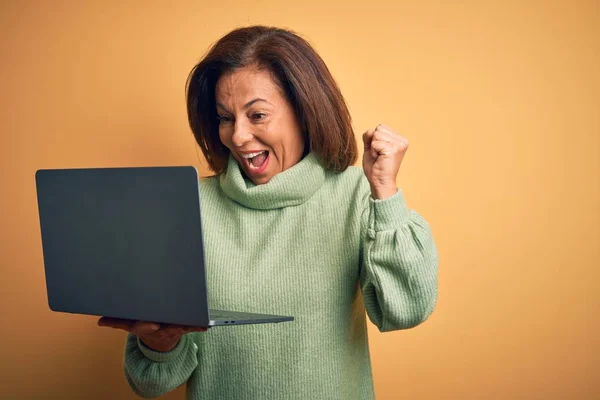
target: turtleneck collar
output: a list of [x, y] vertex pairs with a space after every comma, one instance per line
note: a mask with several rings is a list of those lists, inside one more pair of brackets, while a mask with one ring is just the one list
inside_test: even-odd
[[219, 178], [220, 186], [226, 195], [236, 202], [248, 208], [263, 210], [274, 209], [302, 204], [314, 194], [322, 185], [325, 179], [325, 169], [319, 161], [317, 154], [310, 153], [294, 166], [273, 176], [267, 184], [256, 185], [245, 177], [234, 157], [230, 155], [227, 170], [222, 173]]

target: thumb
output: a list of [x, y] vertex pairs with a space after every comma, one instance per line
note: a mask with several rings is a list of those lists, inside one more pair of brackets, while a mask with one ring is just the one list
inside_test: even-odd
[[364, 153], [368, 152], [371, 148], [371, 144], [375, 130], [371, 129], [369, 129], [362, 135], [364, 146]]
[[149, 322], [137, 321], [132, 329], [132, 333], [136, 335], [136, 336], [143, 335], [147, 335], [155, 332], [159, 330], [160, 328], [160, 324], [156, 323]]
[[105, 317], [101, 317], [97, 322], [98, 325], [102, 327], [109, 327], [117, 329], [121, 329], [126, 331], [130, 331], [135, 324], [133, 320], [122, 319], [118, 318]]

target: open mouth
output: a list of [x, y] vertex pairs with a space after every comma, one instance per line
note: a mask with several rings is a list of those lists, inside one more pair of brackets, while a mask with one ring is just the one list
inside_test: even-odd
[[269, 151], [263, 151], [249, 154], [244, 154], [243, 157], [250, 172], [257, 173], [263, 172], [268, 163], [269, 155]]

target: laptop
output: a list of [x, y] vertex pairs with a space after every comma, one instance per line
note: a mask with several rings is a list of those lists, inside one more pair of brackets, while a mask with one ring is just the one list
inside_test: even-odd
[[249, 313], [238, 310], [209, 310], [200, 205], [199, 174], [194, 166], [168, 166], [164, 167], [137, 167], [58, 169], [40, 169], [35, 174], [48, 304], [52, 311], [202, 327], [286, 322], [295, 320], [290, 316]]

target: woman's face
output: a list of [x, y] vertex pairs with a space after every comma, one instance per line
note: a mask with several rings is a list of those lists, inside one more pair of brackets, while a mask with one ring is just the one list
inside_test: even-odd
[[219, 127], [220, 140], [231, 152], [249, 179], [258, 185], [267, 183], [274, 175], [291, 167], [300, 161], [303, 156], [305, 143], [300, 126], [291, 105], [272, 78], [269, 71], [244, 68], [220, 76], [216, 86], [216, 95], [217, 111], [220, 120]]

